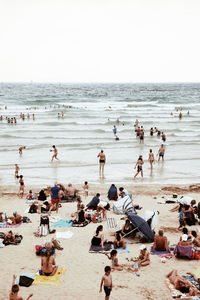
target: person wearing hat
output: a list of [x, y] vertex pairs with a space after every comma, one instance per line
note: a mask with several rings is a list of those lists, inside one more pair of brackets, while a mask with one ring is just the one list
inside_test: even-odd
[[190, 240], [189, 242], [188, 239], [188, 235], [187, 234], [183, 234], [181, 239], [182, 240], [178, 242], [178, 245], [183, 246], [190, 246], [191, 244]]
[[149, 251], [148, 251], [146, 246], [143, 243], [139, 248], [140, 252], [139, 259], [139, 266], [146, 266], [150, 264], [150, 255]]

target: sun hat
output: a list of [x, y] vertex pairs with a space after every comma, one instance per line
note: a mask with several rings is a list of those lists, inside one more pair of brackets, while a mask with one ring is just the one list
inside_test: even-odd
[[146, 248], [146, 247], [143, 243], [141, 246], [140, 244], [139, 250], [145, 250]]

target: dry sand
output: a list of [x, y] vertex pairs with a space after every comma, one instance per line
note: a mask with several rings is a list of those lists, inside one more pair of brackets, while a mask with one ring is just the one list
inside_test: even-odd
[[[30, 286], [29, 288], [21, 287], [19, 293], [25, 297], [32, 292], [34, 295], [31, 299], [44, 300], [42, 299], [50, 300], [54, 299], [59, 300], [70, 299], [84, 300], [89, 299], [93, 300], [104, 299], [104, 293], [99, 294], [99, 287], [101, 276], [103, 275], [105, 266], [111, 264], [106, 256], [102, 254], [93, 254], [88, 252], [91, 239], [98, 224], [91, 223], [83, 228], [59, 228], [58, 231], [71, 230], [74, 234], [71, 239], [60, 239], [63, 251], [56, 250], [56, 261], [58, 265], [66, 268], [66, 272], [64, 275], [60, 284], [56, 286]], [[0, 210], [10, 215], [17, 210], [20, 214], [29, 216], [33, 223], [23, 224], [17, 228], [13, 228], [13, 231], [23, 235], [23, 239], [20, 245], [16, 246], [8, 246], [0, 249], [1, 280], [0, 283], [0, 300], [7, 300], [12, 281], [12, 274], [18, 275], [22, 273], [35, 273], [40, 267], [40, 258], [35, 255], [34, 245], [41, 244], [51, 239], [54, 235], [41, 238], [34, 237], [33, 233], [37, 228], [39, 224], [40, 214], [25, 214], [24, 211], [28, 208], [25, 199], [21, 199], [16, 196], [17, 187], [8, 187], [1, 191]], [[150, 300], [165, 300], [172, 299], [171, 294], [165, 282], [165, 275], [175, 267], [182, 274], [195, 269], [198, 265], [198, 261], [178, 260], [174, 258], [168, 260], [165, 264], [160, 261], [159, 257], [155, 255], [151, 256], [151, 265], [140, 269], [140, 277], [126, 271], [116, 271], [112, 273], [114, 287], [110, 299], [133, 299], [142, 300], [146, 299]], [[159, 222], [157, 229], [162, 227], [171, 244], [175, 243], [179, 240], [180, 234], [177, 229], [178, 225], [178, 214], [168, 211], [174, 204], [160, 204], [156, 203], [163, 200], [162, 196], [166, 194], [170, 194], [176, 190], [152, 186], [144, 187], [125, 186], [134, 196], [134, 201], [144, 208], [138, 214], [142, 216], [145, 209], [156, 210], [160, 212]], [[139, 244], [135, 244], [133, 240], [128, 240], [130, 253], [118, 254], [119, 263], [126, 263], [126, 257], [137, 256], [139, 252]], [[76, 210], [76, 203], [65, 203], [59, 211], [58, 215], [63, 218], [70, 218], [71, 213]], [[100, 186], [92, 186], [90, 189], [90, 196], [85, 202], [86, 204], [95, 192], [100, 192], [104, 199], [109, 186], [104, 185]], [[188, 193], [200, 202], [200, 194], [191, 193], [189, 187], [183, 187], [179, 194]], [[107, 232], [107, 224], [105, 220], [102, 224], [104, 227], [104, 232], [110, 241], [114, 238]], [[108, 217], [112, 216], [118, 221], [122, 216], [114, 215], [112, 211], [108, 213]], [[9, 229], [0, 229], [0, 231], [7, 232]], [[197, 228], [198, 227], [193, 225], [190, 229]], [[150, 249], [151, 244], [148, 244], [148, 249]], [[57, 215], [54, 211], [51, 215]]]

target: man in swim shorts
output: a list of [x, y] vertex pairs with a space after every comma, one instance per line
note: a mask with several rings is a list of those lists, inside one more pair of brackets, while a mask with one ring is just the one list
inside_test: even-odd
[[163, 144], [162, 144], [159, 149], [158, 152], [158, 157], [159, 155], [158, 160], [159, 162], [161, 157], [163, 162], [164, 160], [165, 148]]
[[98, 155], [97, 157], [99, 157], [99, 172], [100, 176], [104, 176], [104, 166], [106, 161], [106, 157], [102, 149], [101, 151]]

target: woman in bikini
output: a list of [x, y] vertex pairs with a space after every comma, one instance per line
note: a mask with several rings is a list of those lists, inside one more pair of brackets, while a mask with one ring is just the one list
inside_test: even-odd
[[47, 250], [44, 255], [41, 259], [41, 268], [40, 275], [49, 276], [54, 276], [58, 268], [56, 265], [55, 259], [52, 254], [51, 250]]
[[148, 159], [150, 163], [150, 167], [152, 170], [153, 166], [154, 160], [154, 155], [152, 151], [152, 149], [150, 149], [149, 152], [149, 159]]

